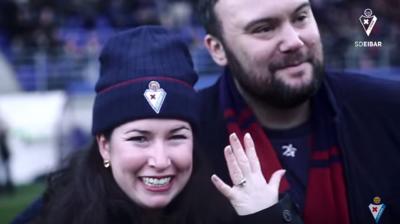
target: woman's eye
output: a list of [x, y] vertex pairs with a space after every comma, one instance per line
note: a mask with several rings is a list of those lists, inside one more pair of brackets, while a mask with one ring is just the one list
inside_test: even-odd
[[135, 137], [131, 137], [126, 140], [131, 141], [139, 143], [143, 143], [147, 141], [147, 138], [144, 136], [133, 136]]
[[173, 140], [187, 139], [187, 136], [185, 135], [173, 135], [169, 138]]
[[306, 20], [308, 16], [307, 17], [307, 13], [304, 13], [300, 14], [300, 15], [296, 17], [296, 21], [298, 22], [302, 22]]

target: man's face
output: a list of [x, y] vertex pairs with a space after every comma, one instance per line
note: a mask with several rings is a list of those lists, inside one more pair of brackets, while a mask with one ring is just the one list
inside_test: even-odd
[[322, 65], [323, 57], [319, 32], [308, 1], [304, 0], [282, 0], [278, 1], [268, 0], [219, 0], [215, 6], [215, 13], [222, 26], [222, 41], [229, 69], [240, 86], [249, 95], [273, 106], [281, 108], [288, 108], [296, 106], [307, 100], [318, 88], [322, 80]]

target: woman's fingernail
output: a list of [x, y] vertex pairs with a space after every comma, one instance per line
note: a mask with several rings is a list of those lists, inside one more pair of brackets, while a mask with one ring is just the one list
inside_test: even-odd
[[225, 152], [230, 153], [232, 153], [232, 150], [230, 146], [226, 146], [225, 148]]
[[235, 141], [237, 140], [237, 136], [236, 133], [232, 133], [230, 136], [231, 139]]

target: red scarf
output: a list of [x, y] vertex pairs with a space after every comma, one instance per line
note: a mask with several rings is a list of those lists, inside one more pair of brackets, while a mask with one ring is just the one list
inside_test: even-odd
[[[322, 113], [328, 114], [326, 108], [330, 108], [327, 95], [322, 91], [318, 91], [323, 93], [318, 93], [315, 98], [324, 98], [319, 100], [315, 99], [313, 105], [313, 114], [318, 114], [318, 118], [312, 119], [314, 133], [318, 133], [312, 138], [317, 140], [311, 142], [311, 154], [306, 197], [303, 215], [305, 224], [346, 224], [350, 223], [349, 218], [346, 191], [341, 161], [339, 153], [340, 151], [336, 145], [335, 133], [331, 123]], [[254, 115], [252, 111], [244, 101], [237, 90], [230, 75], [226, 73], [222, 77], [220, 81], [220, 104], [224, 113], [224, 117], [228, 133], [236, 133], [241, 140], [245, 133], [250, 133], [254, 141], [264, 176], [268, 181], [274, 171], [282, 168], [281, 164], [276, 153], [268, 137]], [[290, 189], [287, 179], [283, 177], [279, 190], [280, 194]]]

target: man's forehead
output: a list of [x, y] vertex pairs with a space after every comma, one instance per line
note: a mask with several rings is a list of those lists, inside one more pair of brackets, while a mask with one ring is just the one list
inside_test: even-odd
[[305, 4], [309, 4], [309, 0], [218, 0], [215, 6], [215, 12], [218, 18], [222, 22], [228, 20], [234, 23], [239, 23], [243, 26], [249, 22], [262, 18], [278, 18], [286, 15], [290, 15], [295, 12], [297, 8]]

